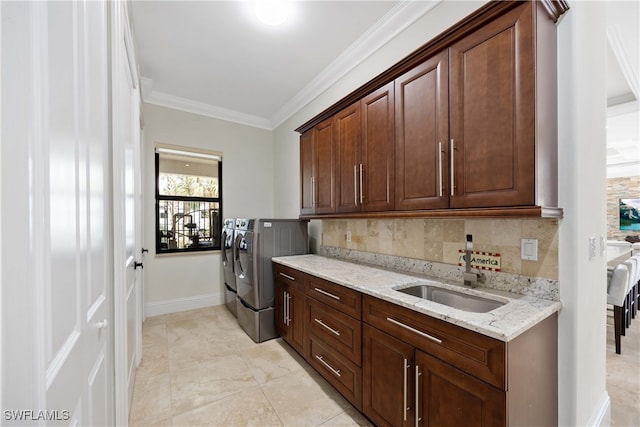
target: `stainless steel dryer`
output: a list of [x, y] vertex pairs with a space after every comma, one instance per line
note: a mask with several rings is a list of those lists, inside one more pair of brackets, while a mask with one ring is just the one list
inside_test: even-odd
[[237, 305], [236, 300], [237, 292], [236, 279], [234, 271], [235, 237], [235, 228], [236, 218], [228, 218], [224, 220], [222, 231], [222, 245], [221, 256], [225, 289], [225, 304], [232, 314], [237, 317]]
[[275, 326], [275, 292], [271, 257], [304, 254], [308, 253], [307, 222], [294, 219], [236, 219], [235, 269], [237, 289], [237, 315], [239, 324], [255, 342], [261, 342], [278, 336]]

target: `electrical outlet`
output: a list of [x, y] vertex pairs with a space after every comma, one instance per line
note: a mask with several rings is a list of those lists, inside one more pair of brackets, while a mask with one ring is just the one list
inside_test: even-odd
[[346, 235], [346, 240], [347, 242], [351, 242], [352, 240], [352, 235], [350, 230], [347, 230]]

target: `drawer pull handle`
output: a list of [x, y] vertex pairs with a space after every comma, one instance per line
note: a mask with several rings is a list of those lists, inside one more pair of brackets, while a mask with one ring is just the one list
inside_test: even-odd
[[338, 368], [338, 370], [335, 369], [325, 361], [324, 360], [323, 356], [317, 355], [315, 355], [316, 359], [320, 362], [333, 373], [337, 376], [340, 377], [341, 377], [341, 372]]
[[294, 281], [296, 280], [295, 278], [289, 275], [282, 272], [279, 273], [279, 274], [287, 279]]
[[315, 287], [314, 290], [322, 294], [330, 297], [339, 301], [341, 299], [340, 297], [323, 290], [319, 288]]
[[332, 328], [326, 324], [320, 319], [316, 318], [314, 318], [314, 321], [322, 326], [337, 336], [339, 336], [341, 335], [340, 331]]
[[435, 342], [441, 345], [442, 341], [442, 340], [420, 331], [412, 327], [402, 323], [394, 319], [387, 317], [388, 321], [406, 329], [417, 334]]

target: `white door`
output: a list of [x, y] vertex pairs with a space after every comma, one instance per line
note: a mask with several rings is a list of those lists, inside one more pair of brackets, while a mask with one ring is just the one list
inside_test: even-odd
[[[108, 14], [106, 3], [80, 0], [71, 2], [2, 2], [2, 72], [3, 150], [2, 167], [3, 252], [3, 291], [12, 296], [12, 303], [3, 302], [3, 329], [10, 331], [3, 339], [3, 409], [15, 412], [3, 413], [3, 421], [10, 425], [22, 420], [45, 425], [113, 425], [113, 320], [110, 180]], [[27, 244], [14, 244], [23, 239]]]
[[137, 70], [126, 5], [122, 2], [112, 2], [112, 89], [113, 93], [112, 106], [113, 127], [114, 217], [114, 269], [116, 276], [115, 285], [115, 337], [116, 399], [116, 424], [126, 424], [135, 380], [135, 373], [141, 358], [141, 326], [142, 322], [141, 279], [142, 270], [141, 233], [140, 118], [140, 97]]

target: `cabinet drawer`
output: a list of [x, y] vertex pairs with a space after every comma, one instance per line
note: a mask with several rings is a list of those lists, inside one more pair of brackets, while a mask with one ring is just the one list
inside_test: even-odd
[[306, 274], [300, 271], [284, 266], [280, 264], [274, 263], [275, 266], [274, 271], [275, 280], [283, 282], [302, 289], [304, 283], [304, 279]]
[[361, 350], [362, 346], [361, 327], [361, 321], [353, 318], [307, 296], [306, 298], [307, 328], [308, 333], [327, 344], [330, 348], [334, 349], [359, 366], [361, 365]]
[[306, 289], [307, 295], [336, 309], [339, 311], [349, 315], [356, 319], [361, 319], [361, 311], [362, 303], [361, 294], [357, 291], [345, 287], [310, 275], [307, 276]]
[[506, 390], [505, 374], [506, 354], [506, 343], [408, 309], [370, 296], [365, 295], [363, 302], [363, 321], [428, 353], [451, 365], [456, 367], [501, 389]]
[[310, 337], [310, 354], [309, 363], [332, 385], [348, 400], [360, 411], [362, 410], [362, 373], [361, 368], [345, 358], [315, 338]]

